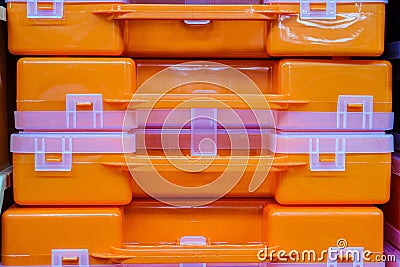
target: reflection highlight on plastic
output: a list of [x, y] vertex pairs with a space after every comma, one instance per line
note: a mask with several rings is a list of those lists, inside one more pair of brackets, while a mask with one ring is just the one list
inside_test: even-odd
[[[146, 147], [135, 153], [129, 152], [124, 152], [126, 162], [130, 172], [138, 185], [148, 194], [154, 198], [169, 205], [182, 206], [200, 206], [213, 202], [227, 194], [237, 185], [250, 163], [250, 157], [254, 171], [248, 190], [252, 192], [258, 189], [265, 180], [273, 162], [272, 154], [274, 142], [268, 138], [263, 138], [260, 130], [260, 137], [261, 147], [267, 147], [272, 149], [261, 149], [257, 156], [251, 155], [249, 136], [246, 130], [246, 124], [231, 107], [232, 101], [222, 98], [227, 94], [219, 94], [211, 90], [196, 91], [189, 94], [180, 94], [176, 97], [187, 96], [182, 101], [169, 112], [165, 125], [172, 125], [167, 122], [175, 119], [174, 114], [181, 109], [191, 107], [191, 118], [189, 122], [191, 134], [191, 142], [190, 155], [185, 154], [184, 149], [180, 147], [179, 132], [184, 130], [184, 124], [176, 132], [176, 136], [165, 134], [168, 129], [163, 127], [161, 133], [163, 155], [169, 164], [183, 172], [202, 172], [222, 160], [225, 167], [217, 179], [208, 184], [195, 187], [185, 187], [170, 182], [163, 172], [158, 171], [153, 162], [156, 157], [149, 155], [150, 148]], [[259, 126], [264, 125], [266, 120], [273, 122], [270, 136], [272, 139], [275, 127], [274, 119], [268, 103], [260, 88], [247, 76], [235, 68], [220, 63], [196, 61], [193, 69], [193, 62], [184, 63], [172, 66], [159, 72], [144, 82], [133, 97], [126, 112], [137, 110], [137, 104], [145, 102], [150, 108], [145, 121], [148, 121], [151, 110], [156, 109], [156, 105], [168, 100], [174, 89], [193, 83], [209, 84], [227, 89], [230, 95], [236, 96], [234, 101], [244, 104], [251, 111], [256, 110], [256, 105], [265, 107], [254, 116]], [[223, 122], [218, 120], [218, 109], [228, 110], [238, 123], [234, 128], [242, 131], [246, 138], [235, 138], [229, 130], [225, 131], [230, 142], [230, 156], [222, 156], [218, 154], [217, 129], [229, 129]], [[123, 132], [127, 134], [138, 130], [132, 130], [129, 126], [129, 115], [125, 114]], [[181, 68], [190, 68], [190, 75], [186, 75], [181, 72]], [[213, 73], [215, 69], [219, 70], [217, 75]], [[203, 108], [206, 101], [207, 108]]]
[[[369, 18], [365, 14], [359, 13], [348, 13], [346, 14], [338, 14], [336, 20], [305, 20], [298, 17], [296, 21], [299, 25], [301, 25], [315, 29], [315, 32], [305, 32], [304, 35], [298, 35], [295, 30], [290, 27], [285, 26], [285, 20], [291, 20], [293, 16], [285, 15], [287, 16], [281, 15], [279, 19], [278, 26], [280, 30], [280, 38], [288, 42], [299, 43], [306, 42], [310, 42], [318, 44], [323, 44], [346, 43], [350, 41], [356, 40], [365, 30], [365, 28], [361, 27], [354, 31], [337, 31], [343, 29], [348, 29], [360, 22], [364, 21]], [[335, 31], [335, 35], [332, 35], [332, 39], [323, 38], [323, 39], [318, 36], [319, 31], [316, 29], [324, 30], [330, 30]], [[336, 35], [340, 32], [347, 35], [345, 36], [339, 37]], [[313, 36], [305, 35], [306, 34], [314, 33], [317, 34]]]

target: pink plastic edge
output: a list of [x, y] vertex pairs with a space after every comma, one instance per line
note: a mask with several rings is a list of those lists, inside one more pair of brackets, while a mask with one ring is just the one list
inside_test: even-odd
[[[371, 122], [363, 120], [362, 114], [358, 113], [348, 113], [345, 123], [338, 121], [336, 112], [299, 112], [271, 111], [275, 121], [275, 126], [274, 122], [267, 118], [258, 117], [257, 111], [250, 111], [256, 116], [248, 116], [245, 112], [241, 111], [240, 120], [237, 121], [225, 116], [230, 114], [221, 111], [218, 115], [218, 122], [227, 127], [237, 127], [239, 126], [268, 128], [275, 127], [282, 130], [325, 130], [338, 131], [361, 130], [366, 131], [389, 130], [393, 128], [393, 113], [373, 113]], [[66, 111], [60, 111], [49, 112], [43, 111], [17, 111], [15, 114], [15, 123], [16, 129], [25, 130], [59, 130], [82, 129], [91, 130], [97, 128], [111, 130], [122, 130], [124, 123], [125, 111], [108, 111], [103, 112], [104, 119], [102, 127], [93, 127], [92, 112], [79, 112], [76, 127], [71, 126], [67, 126]], [[142, 121], [148, 111], [143, 112], [139, 111], [132, 121], [125, 120], [125, 123], [130, 122], [131, 125], [125, 125], [133, 128], [145, 125], [152, 127], [162, 126], [169, 127], [169, 125], [164, 123], [169, 111], [162, 111], [156, 110], [149, 116], [147, 121]], [[179, 118], [176, 120], [170, 120], [171, 126], [178, 127], [184, 125], [190, 118], [190, 110], [174, 110], [174, 118]]]
[[[235, 130], [232, 134], [246, 135], [243, 138], [248, 138], [259, 135], [263, 141], [270, 138], [271, 142], [267, 143], [266, 148], [276, 153], [310, 153], [311, 149], [310, 145], [320, 153], [331, 153], [337, 151], [337, 143], [345, 144], [344, 153], [389, 153], [393, 151], [393, 136], [388, 134], [365, 133], [361, 134], [331, 133], [321, 133], [317, 134], [309, 133], [301, 133], [291, 134], [279, 132], [273, 135], [267, 130]], [[23, 132], [11, 135], [11, 152], [18, 153], [35, 153], [39, 149], [48, 152], [58, 153], [63, 146], [68, 149], [73, 153], [111, 153], [136, 152], [136, 140], [146, 135], [147, 130], [138, 130], [137, 132], [131, 133], [98, 133], [94, 132], [64, 133], [57, 133]], [[161, 134], [174, 136], [178, 134], [177, 130], [153, 130], [155, 134], [161, 136]], [[190, 131], [186, 131], [186, 134], [190, 135]], [[315, 148], [316, 144], [319, 148]]]

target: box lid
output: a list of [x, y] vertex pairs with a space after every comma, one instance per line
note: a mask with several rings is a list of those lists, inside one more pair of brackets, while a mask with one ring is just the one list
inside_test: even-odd
[[320, 165], [319, 154], [335, 154], [337, 162], [332, 164], [338, 164], [345, 168], [345, 154], [366, 154], [389, 153], [393, 152], [393, 135], [382, 133], [348, 133], [328, 132], [324, 133], [302, 132], [277, 132], [273, 129], [237, 129], [197, 128], [192, 126], [192, 129], [183, 129], [179, 130], [169, 129], [145, 129], [147, 130], [139, 129], [134, 131], [137, 137], [137, 150], [140, 151], [152, 149], [156, 150], [171, 151], [190, 150], [190, 156], [217, 156], [221, 150], [239, 151], [236, 155], [241, 155], [239, 150], [250, 152], [254, 155], [255, 150], [257, 155], [266, 156], [271, 156], [276, 153], [283, 154], [309, 154], [311, 166], [314, 163], [316, 170], [323, 167], [317, 167]]
[[102, 132], [96, 133], [80, 133], [59, 133], [55, 132], [51, 133], [45, 132], [46, 133], [20, 132], [21, 133], [11, 135], [11, 152], [18, 153], [34, 153], [38, 154], [53, 153], [63, 153], [67, 154], [76, 153], [130, 153], [135, 151], [135, 135], [126, 133], [106, 133]]
[[247, 5], [254, 4], [263, 4], [265, 0], [131, 0], [132, 5], [133, 4], [184, 4], [201, 5], [205, 4], [214, 5], [220, 5], [224, 4], [228, 5], [247, 4]]
[[[18, 153], [59, 153], [64, 150], [73, 153], [135, 153], [137, 149], [186, 149], [193, 148], [194, 143], [201, 143], [205, 141], [214, 143], [213, 149], [248, 149], [253, 148], [266, 149], [276, 153], [290, 154], [309, 153], [315, 150], [319, 153], [333, 153], [340, 150], [344, 153], [393, 153], [393, 135], [383, 133], [348, 133], [326, 132], [316, 134], [312, 132], [276, 132], [272, 129], [217, 129], [215, 125], [205, 127], [199, 122], [190, 129], [137, 129], [130, 133], [105, 133], [101, 132], [71, 133], [41, 133], [23, 132], [11, 135], [11, 152]], [[148, 143], [144, 138], [151, 139]], [[158, 142], [157, 138], [163, 142]]]
[[[113, 153], [130, 153], [135, 152], [135, 136], [127, 133], [63, 133], [36, 133], [23, 132], [11, 135], [11, 151], [15, 153], [33, 153], [35, 156], [35, 171], [72, 171], [72, 155], [75, 153], [98, 153], [102, 154]], [[60, 154], [61, 158], [55, 161], [49, 160], [45, 156], [50, 153], [55, 154]]]
[[[331, 20], [336, 19], [337, 11], [337, 4], [356, 3], [387, 3], [387, 0], [328, 0], [264, 0], [264, 4], [276, 4], [295, 3], [299, 3], [300, 7], [300, 19], [327, 19]], [[326, 4], [326, 8], [323, 10], [312, 10], [311, 3], [319, 3]]]
[[[5, 3], [12, 2], [18, 2], [27, 3], [27, 18], [34, 19], [61, 19], [64, 14], [64, 3], [122, 3], [127, 3], [131, 0], [6, 0]], [[52, 9], [39, 9], [38, 6], [39, 3], [53, 3]]]
[[[6, 0], [9, 2], [27, 2], [27, 17], [36, 19], [47, 18], [59, 19], [63, 17], [63, 4], [71, 2], [74, 3], [78, 2], [83, 3], [98, 3], [102, 2], [111, 3], [122, 3], [145, 4], [168, 4], [201, 5], [257, 5], [268, 4], [291, 3], [299, 3], [301, 12], [300, 13], [300, 19], [336, 19], [336, 5], [342, 3], [387, 3], [387, 0], [247, 0], [249, 1], [241, 0], [148, 0], [150, 1], [142, 0], [91, 0], [87, 1], [79, 0]], [[312, 10], [310, 6], [311, 3], [326, 3], [326, 10]], [[38, 9], [38, 2], [50, 2], [54, 4], [52, 9]]]
[[[362, 154], [391, 153], [393, 149], [393, 136], [385, 133], [306, 133], [289, 133], [277, 132], [273, 129], [218, 129], [215, 124], [208, 124], [200, 119], [191, 129], [137, 129], [129, 133], [33, 133], [25, 132], [11, 136], [11, 151], [15, 153], [29, 153], [35, 155], [35, 171], [72, 171], [72, 153], [123, 153], [128, 156], [130, 163], [134, 163], [154, 154], [148, 151], [154, 150], [160, 159], [167, 160], [171, 156], [177, 159], [187, 159], [187, 156], [205, 157], [196, 161], [186, 161], [181, 164], [188, 164], [193, 167], [201, 164], [201, 160], [221, 156], [224, 160], [234, 159], [232, 165], [238, 164], [241, 166], [247, 162], [240, 159], [244, 157], [257, 158], [268, 164], [276, 158], [273, 154], [309, 154], [310, 171], [346, 171], [346, 155], [353, 153]], [[46, 160], [47, 153], [62, 154], [61, 160], [55, 162]], [[333, 154], [336, 158], [332, 161], [320, 161], [320, 154]], [[191, 151], [187, 155], [182, 151]]]
[[314, 152], [313, 151], [320, 153], [329, 153], [342, 151], [344, 153], [389, 153], [394, 151], [393, 144], [393, 137], [391, 134], [379, 133], [346, 133], [324, 132], [316, 134], [312, 132], [305, 132], [301, 133], [295, 132], [278, 132], [275, 137], [276, 147], [275, 153], [285, 153], [290, 154]]

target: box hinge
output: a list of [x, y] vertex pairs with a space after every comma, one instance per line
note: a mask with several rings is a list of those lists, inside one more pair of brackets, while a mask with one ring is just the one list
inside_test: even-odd
[[[89, 119], [93, 125], [93, 129], [103, 128], [104, 119], [102, 94], [66, 94], [66, 124], [68, 129], [74, 129], [79, 128], [79, 118], [82, 120], [86, 119], [82, 116], [85, 114], [91, 114]], [[89, 109], [91, 111], [78, 111], [78, 107], [83, 108]]]
[[327, 0], [321, 1], [321, 3], [325, 3], [327, 7], [323, 10], [312, 10], [311, 5], [311, 0], [300, 0], [300, 19], [336, 19], [336, 0]]
[[[44, 1], [36, 0], [27, 0], [27, 18], [32, 19], [59, 19], [63, 18], [64, 8], [64, 0], [48, 0]], [[51, 8], [41, 9], [39, 7], [39, 3], [43, 3], [50, 4], [53, 6]]]
[[[185, 236], [180, 238], [179, 242], [181, 246], [206, 246], [207, 244], [207, 240], [205, 237], [201, 236]], [[180, 267], [206, 267], [206, 263], [182, 263], [181, 262]]]
[[217, 156], [217, 108], [191, 108], [191, 156]]
[[[337, 110], [337, 129], [342, 129], [346, 130], [348, 126], [348, 121], [349, 113], [355, 113], [360, 115], [362, 122], [362, 129], [367, 130], [372, 129], [373, 125], [373, 96], [341, 95], [338, 97]], [[348, 109], [352, 107], [358, 107], [362, 110], [355, 112], [350, 112]]]
[[[37, 137], [33, 140], [35, 140], [35, 171], [71, 171], [72, 167], [72, 138], [64, 137]], [[61, 154], [61, 159], [49, 160], [45, 158], [47, 153], [57, 154]], [[54, 147], [58, 147], [60, 149], [54, 149]], [[52, 149], [48, 149], [49, 146]]]
[[85, 267], [89, 267], [89, 254], [87, 249], [53, 249], [52, 252], [52, 267], [57, 267], [68, 266], [63, 264], [74, 264], [73, 266]]
[[[345, 171], [346, 153], [345, 145], [346, 145], [344, 138], [324, 138], [312, 137], [309, 139], [310, 153], [310, 171]], [[330, 161], [322, 161], [320, 157], [323, 154], [334, 154], [334, 160]]]

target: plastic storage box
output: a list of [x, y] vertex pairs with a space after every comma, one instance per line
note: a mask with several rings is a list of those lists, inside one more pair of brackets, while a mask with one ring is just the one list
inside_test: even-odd
[[128, 172], [122, 172], [108, 167], [106, 163], [123, 162], [124, 158], [124, 152], [130, 153], [135, 151], [135, 136], [124, 135], [124, 147], [122, 133], [74, 134], [53, 134], [49, 133], [39, 134], [32, 134], [22, 133], [18, 136], [13, 135], [11, 142], [11, 150], [25, 153], [15, 153], [13, 157], [14, 165], [14, 198], [18, 204], [55, 204], [74, 205], [97, 204], [120, 205], [129, 203], [132, 198], [132, 184], [133, 180]]
[[383, 210], [385, 214], [386, 225], [385, 230], [386, 237], [391, 243], [400, 248], [400, 176], [400, 156], [398, 153], [394, 153], [392, 157], [392, 168], [391, 191], [391, 196], [390, 200], [387, 204], [383, 206]]
[[59, 0], [40, 1], [34, 0], [20, 1], [7, 1], [8, 30], [9, 50], [13, 53], [18, 55], [22, 54], [59, 55], [121, 55], [124, 49], [123, 33], [120, 22], [115, 20], [109, 20], [92, 13], [96, 10], [112, 10], [113, 3], [124, 3], [124, 0], [95, 0], [91, 1]]
[[234, 128], [240, 126], [262, 128], [275, 128], [287, 130], [375, 131], [391, 129], [393, 124], [393, 115], [391, 111], [391, 64], [385, 61], [298, 60], [262, 61], [237, 60], [214, 62], [196, 61], [192, 62], [149, 60], [140, 60], [135, 62], [129, 59], [63, 58], [24, 58], [19, 61], [18, 68], [17, 110], [15, 114], [16, 128], [30, 131], [55, 130], [75, 131], [80, 130], [120, 130], [124, 124], [125, 112], [130, 113], [125, 122], [125, 127], [181, 127], [191, 120], [191, 108], [218, 108], [216, 120], [226, 128]]
[[[389, 199], [391, 153], [393, 149], [392, 136], [381, 133], [364, 134], [346, 133], [275, 133], [265, 130], [219, 130], [214, 127], [199, 128], [192, 135], [190, 130], [138, 130], [128, 134], [52, 133], [22, 133], [12, 136], [11, 147], [13, 153], [15, 197], [16, 203], [23, 205], [65, 205], [126, 204], [130, 202], [132, 193], [131, 183], [135, 180], [133, 187], [133, 196], [138, 197], [148, 196], [142, 190], [154, 197], [171, 198], [212, 198], [225, 196], [236, 197], [275, 197], [278, 202], [284, 204], [361, 204], [384, 203]], [[177, 190], [168, 183], [190, 188], [187, 190]], [[228, 182], [223, 187], [216, 180]], [[203, 187], [211, 183], [213, 187]]]
[[[13, 54], [24, 55], [122, 55], [137, 57], [205, 57], [261, 58], [271, 56], [379, 56], [384, 50], [385, 0], [328, 0], [324, 1], [304, 0], [267, 0], [254, 4], [255, 1], [186, 1], [179, 5], [168, 4], [172, 1], [142, 1], [138, 4], [127, 5], [118, 0], [102, 1], [51, 0], [47, 1], [29, 0], [10, 0], [8, 4], [9, 36], [9, 48]], [[48, 31], [50, 24], [53, 30]]]
[[219, 201], [207, 206], [197, 207], [178, 207], [168, 206], [152, 201], [137, 200], [123, 208], [85, 207], [45, 208], [13, 207], [3, 215], [3, 244], [2, 263], [7, 266], [45, 265], [51, 262], [56, 266], [81, 260], [81, 264], [132, 263], [142, 264], [149, 263], [216, 263], [220, 262], [249, 263], [263, 262], [263, 251], [268, 249], [266, 261], [270, 261], [270, 255], [276, 260], [276, 254], [269, 252], [283, 250], [288, 253], [293, 250], [314, 250], [316, 257], [326, 257], [329, 248], [340, 250], [341, 246], [358, 251], [370, 250], [374, 256], [383, 253], [383, 213], [375, 207], [293, 207], [281, 206], [271, 202], [257, 200]]

